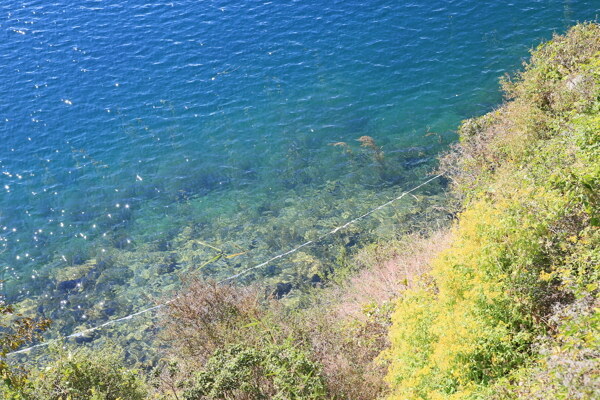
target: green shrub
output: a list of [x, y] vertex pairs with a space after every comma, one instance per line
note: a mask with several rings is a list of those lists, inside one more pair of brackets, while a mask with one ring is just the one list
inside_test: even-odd
[[536, 349], [537, 354], [532, 362], [524, 368], [515, 371], [506, 379], [500, 380], [490, 391], [490, 398], [494, 400], [524, 399], [531, 400], [562, 399], [566, 400], [577, 399], [595, 399], [600, 398], [600, 323], [600, 312], [591, 305], [592, 297], [587, 297], [567, 306], [559, 308], [551, 319], [551, 323], [557, 327], [557, 332], [542, 339]]
[[46, 367], [32, 371], [30, 375], [28, 389], [24, 391], [23, 398], [29, 400], [140, 400], [148, 398], [148, 391], [143, 378], [138, 372], [124, 367], [122, 354], [106, 350], [92, 350], [84, 348], [62, 350], [57, 347], [54, 351], [53, 359]]
[[301, 329], [293, 324], [299, 320], [279, 302], [270, 299], [253, 287], [240, 287], [206, 282], [199, 279], [190, 279], [190, 283], [166, 310], [164, 336], [172, 362], [170, 368], [160, 367], [157, 371], [159, 391], [168, 395], [182, 392], [185, 399], [278, 399], [323, 398], [326, 391], [323, 381], [321, 367], [309, 350]]
[[259, 347], [249, 347], [241, 345], [237, 345], [217, 350], [207, 362], [204, 369], [197, 374], [184, 394], [185, 400], [218, 399], [273, 399], [277, 400], [310, 399], [320, 399], [325, 398], [325, 388], [318, 365], [311, 361], [309, 355], [289, 342], [283, 345], [266, 345]]

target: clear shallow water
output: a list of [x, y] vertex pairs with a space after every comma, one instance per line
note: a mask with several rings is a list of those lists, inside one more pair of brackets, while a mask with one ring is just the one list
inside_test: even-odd
[[[599, 1], [517, 1], [506, 4], [471, 0], [406, 2], [362, 1], [327, 2], [201, 1], [79, 1], [14, 1], [0, 3], [0, 263], [6, 295], [26, 310], [52, 317], [62, 333], [127, 313], [176, 287], [181, 272], [196, 270], [222, 278], [320, 234], [416, 185], [433, 166], [435, 156], [455, 138], [452, 132], [460, 120], [487, 111], [500, 101], [497, 77], [518, 67], [530, 48], [576, 22], [596, 18]], [[409, 203], [385, 211], [319, 250], [308, 250], [246, 278], [291, 282], [325, 267], [323, 262], [363, 238], [390, 235], [392, 224], [416, 216], [438, 197], [441, 189], [434, 184]], [[357, 138], [370, 135], [377, 145], [365, 148]]]

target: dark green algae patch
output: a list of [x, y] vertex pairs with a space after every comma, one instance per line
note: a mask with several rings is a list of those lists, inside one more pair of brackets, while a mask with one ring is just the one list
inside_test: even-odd
[[[340, 142], [327, 144], [331, 163], [347, 163], [350, 179], [335, 180], [316, 165], [303, 168], [297, 175], [294, 161], [307, 156], [292, 152], [288, 168], [277, 182], [253, 182], [257, 185], [269, 185], [272, 190], [260, 190], [261, 196], [233, 186], [210, 190], [203, 186], [196, 194], [188, 188], [180, 190], [181, 196], [172, 203], [168, 218], [154, 207], [141, 207], [134, 211], [123, 210], [123, 223], [94, 241], [68, 243], [59, 256], [38, 266], [36, 279], [5, 284], [6, 297], [25, 315], [50, 318], [53, 322], [46, 339], [69, 335], [137, 312], [174, 296], [191, 273], [218, 281], [237, 274], [309, 241], [317, 242], [235, 278], [231, 283], [244, 284], [258, 282], [265, 287], [265, 293], [280, 297], [285, 296], [291, 301], [306, 289], [324, 284], [337, 268], [347, 268], [355, 251], [370, 243], [398, 237], [405, 233], [418, 231], [435, 221], [447, 219], [445, 185], [444, 179], [437, 179], [399, 200], [340, 230], [317, 241], [323, 235], [428, 180], [435, 165], [435, 157], [455, 136], [449, 134], [426, 136], [429, 146], [393, 149], [365, 135], [352, 142]], [[155, 313], [147, 313], [74, 338], [79, 343], [103, 344], [116, 342], [126, 347], [129, 357], [141, 362], [152, 357], [151, 343], [157, 332]]]

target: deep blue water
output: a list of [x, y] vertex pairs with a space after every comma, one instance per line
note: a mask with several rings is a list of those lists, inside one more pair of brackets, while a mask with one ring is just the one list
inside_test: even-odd
[[[499, 103], [498, 77], [519, 67], [531, 48], [579, 21], [596, 19], [599, 1], [481, 1], [477, 0], [429, 1], [230, 1], [138, 1], [4, 0], [0, 5], [0, 260], [7, 295], [29, 307], [59, 319], [71, 314], [67, 327], [117, 316], [146, 301], [138, 291], [157, 293], [172, 287], [175, 272], [204, 265], [210, 258], [210, 248], [197, 241], [221, 248], [228, 254], [245, 253], [213, 267], [212, 275], [240, 269], [310, 238], [414, 185], [433, 165], [435, 156], [456, 138], [453, 132], [460, 120], [486, 112]], [[385, 155], [385, 164], [376, 158], [376, 148], [361, 147], [356, 138], [370, 136]], [[111, 300], [119, 304], [89, 312], [91, 305]], [[160, 272], [146, 253], [164, 260]], [[45, 295], [45, 308], [37, 306]]]

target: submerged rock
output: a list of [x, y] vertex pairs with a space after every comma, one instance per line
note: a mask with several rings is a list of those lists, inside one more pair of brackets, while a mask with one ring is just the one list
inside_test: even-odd
[[77, 278], [79, 279], [74, 279], [63, 281], [58, 283], [57, 288], [58, 290], [66, 292], [71, 290], [76, 289], [81, 282], [83, 278]]
[[85, 333], [87, 334], [83, 334], [75, 336], [74, 339], [77, 344], [80, 344], [92, 342], [94, 340], [94, 336], [93, 333]]
[[277, 283], [275, 288], [272, 294], [275, 298], [279, 299], [283, 297], [289, 293], [292, 290], [293, 286], [291, 283], [286, 283], [281, 282]]

